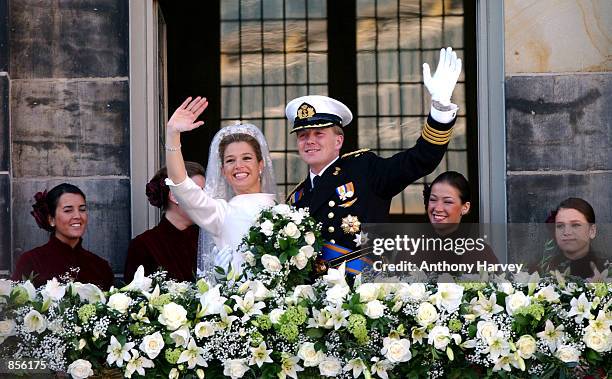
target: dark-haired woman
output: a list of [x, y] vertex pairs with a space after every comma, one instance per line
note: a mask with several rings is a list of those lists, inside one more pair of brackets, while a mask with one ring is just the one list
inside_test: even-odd
[[600, 272], [605, 269], [604, 260], [593, 251], [591, 243], [596, 236], [597, 232], [594, 210], [588, 202], [580, 198], [567, 198], [561, 202], [553, 213], [550, 222], [554, 222], [554, 238], [556, 245], [556, 251], [550, 260], [542, 262], [541, 269], [546, 271], [555, 270], [564, 271], [569, 268], [571, 275], [587, 278], [593, 277], [596, 269]]
[[[468, 181], [462, 174], [454, 171], [448, 171], [442, 173], [434, 179], [430, 186], [426, 187], [423, 194], [426, 211], [435, 236], [442, 239], [450, 239], [458, 242], [467, 238], [473, 239], [482, 238], [476, 225], [461, 224], [462, 218], [469, 213], [471, 205], [471, 193]], [[435, 262], [445, 261], [450, 264], [459, 263], [477, 264], [479, 261], [488, 264], [497, 264], [498, 260], [488, 244], [483, 239], [482, 243], [475, 244], [469, 249], [463, 247], [450, 252], [438, 252], [428, 255], [424, 260]], [[477, 271], [475, 267], [473, 273]]]
[[88, 218], [85, 194], [78, 187], [63, 182], [49, 191], [36, 194], [32, 214], [35, 218], [38, 225], [51, 233], [49, 242], [44, 245], [21, 254], [12, 275], [12, 280], [32, 279], [34, 286], [41, 286], [54, 277], [59, 278], [70, 278], [81, 283], [92, 283], [103, 289], [108, 289], [113, 284], [114, 278], [112, 271], [107, 261], [82, 247], [82, 238], [87, 226]]
[[[167, 272], [169, 278], [181, 281], [189, 281], [195, 278], [199, 229], [180, 206], [178, 202], [165, 183], [167, 177], [167, 170], [165, 166], [156, 173], [146, 187], [146, 193], [150, 204], [161, 209], [163, 213], [161, 220], [158, 225], [134, 238], [130, 243], [126, 260], [124, 274], [124, 279], [127, 283], [131, 281], [138, 266], [142, 265], [147, 275], [161, 269]], [[185, 162], [187, 174], [198, 187], [203, 188], [205, 183], [204, 169], [200, 164], [193, 162]]]

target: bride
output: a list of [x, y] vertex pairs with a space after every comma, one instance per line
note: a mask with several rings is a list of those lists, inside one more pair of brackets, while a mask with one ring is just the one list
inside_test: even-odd
[[206, 183], [204, 191], [186, 175], [185, 165], [180, 148], [180, 133], [194, 129], [202, 125], [202, 121], [195, 122], [198, 117], [206, 108], [209, 102], [204, 98], [198, 97], [194, 99], [190, 97], [176, 110], [168, 122], [166, 130], [166, 164], [168, 171], [167, 183], [180, 205], [200, 228], [200, 240], [198, 250], [198, 276], [214, 281], [214, 265], [226, 269], [230, 266], [239, 273], [243, 258], [236, 250], [245, 234], [253, 224], [261, 209], [274, 205], [276, 198], [272, 162], [265, 138], [258, 128], [250, 124], [241, 124], [224, 127], [214, 136], [210, 149], [206, 175]]

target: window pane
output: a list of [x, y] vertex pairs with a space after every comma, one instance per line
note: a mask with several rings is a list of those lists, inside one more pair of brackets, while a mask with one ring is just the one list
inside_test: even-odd
[[229, 85], [234, 83], [238, 83], [240, 75], [240, 59], [239, 55], [235, 54], [221, 54], [221, 64], [224, 68], [221, 73], [221, 85]]
[[240, 118], [240, 89], [237, 87], [222, 87], [221, 94], [221, 118], [226, 119]]
[[239, 1], [237, 0], [225, 0], [220, 3], [221, 8], [220, 10], [221, 16], [221, 20], [236, 20], [240, 17], [238, 15]]
[[397, 19], [393, 18], [391, 19], [382, 19], [377, 22], [378, 45], [378, 49], [382, 50], [389, 49], [397, 49], [398, 45], [398, 28]]
[[376, 66], [375, 62], [376, 56], [374, 53], [357, 53], [357, 78], [358, 82], [376, 82], [376, 71], [375, 73]]
[[262, 87], [242, 87], [242, 113], [241, 118], [246, 119], [254, 118], [258, 118], [262, 117]]
[[403, 82], [421, 82], [422, 78], [422, 60], [420, 51], [401, 51], [400, 54], [400, 80]]
[[[241, 0], [241, 4], [240, 15], [243, 20], [256, 19], [261, 19], [261, 0]], [[221, 1], [222, 4], [225, 0]]]
[[301, 84], [307, 82], [306, 64], [307, 62], [306, 54], [302, 53], [297, 54], [286, 54], [286, 64], [287, 78], [286, 76], [287, 83], [297, 83]]
[[378, 80], [381, 82], [397, 82], [399, 78], [398, 56], [398, 52], [392, 51], [394, 52], [380, 52], [377, 54], [378, 58]]
[[310, 20], [308, 23], [308, 51], [316, 51], [318, 52], [327, 50], [327, 24], [325, 20]]
[[322, 18], [326, 17], [326, 1], [324, 0], [308, 0], [308, 17], [311, 18]]
[[236, 53], [240, 51], [239, 36], [239, 22], [221, 22], [221, 51], [228, 53]]
[[309, 82], [314, 83], [327, 83], [327, 54], [311, 53], [308, 54], [309, 66]]
[[263, 11], [263, 15], [264, 19], [282, 19], [283, 15], [283, 6], [284, 0], [262, 0]]
[[261, 22], [257, 21], [252, 22], [243, 22], [241, 26], [241, 40], [242, 52], [260, 52], [262, 48]]
[[264, 69], [264, 80], [266, 84], [284, 84], [284, 69], [285, 65], [284, 60], [284, 54], [264, 54], [264, 59], [263, 63]]
[[370, 50], [374, 50], [376, 41], [376, 23], [375, 19], [364, 19], [362, 20], [358, 20], [356, 25], [357, 31], [356, 39], [357, 51]]
[[415, 85], [412, 84], [408, 85], [401, 85], [401, 115], [419, 115], [423, 113], [422, 104], [420, 100], [422, 92], [422, 85]]
[[[264, 117], [285, 117], [284, 110], [285, 106], [284, 91], [284, 87], [280, 86], [265, 86], [264, 89]], [[270, 122], [275, 122], [278, 120], [270, 120]]]
[[395, 84], [382, 84], [378, 86], [378, 111], [380, 115], [392, 115], [396, 116], [400, 114], [400, 106], [399, 97], [400, 93], [399, 89], [399, 85]]
[[307, 40], [306, 31], [306, 22], [302, 20], [287, 20], [285, 26], [286, 24], [286, 34], [285, 41], [286, 51], [291, 52], [297, 52], [306, 51], [306, 44]]
[[266, 52], [284, 52], [284, 25], [282, 21], [265, 21], [263, 24], [263, 33], [264, 43], [263, 47]]
[[359, 115], [376, 115], [377, 111], [376, 108], [376, 85], [358, 85], [358, 108]]
[[306, 0], [288, 0], [290, 1], [285, 1], [285, 5], [286, 15], [287, 18], [305, 18], [305, 4]]
[[[399, 119], [396, 116], [391, 118], [380, 118], [378, 125], [378, 138], [380, 142], [380, 149], [399, 149], [401, 144]], [[400, 152], [396, 151], [392, 153]]]
[[262, 59], [261, 54], [243, 54], [241, 58], [242, 60], [242, 84], [262, 84]]

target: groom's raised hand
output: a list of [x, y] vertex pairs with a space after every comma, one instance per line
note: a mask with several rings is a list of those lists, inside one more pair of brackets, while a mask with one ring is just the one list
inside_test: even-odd
[[192, 97], [189, 97], [178, 107], [169, 120], [167, 126], [167, 132], [179, 133], [192, 130], [204, 124], [203, 121], [194, 122], [199, 116], [208, 106], [208, 100], [205, 98], [199, 96], [192, 100]]
[[437, 101], [444, 106], [449, 106], [451, 103], [451, 97], [461, 72], [462, 62], [457, 56], [456, 52], [452, 51], [451, 47], [440, 50], [440, 58], [435, 73], [431, 76], [429, 64], [423, 63], [423, 73], [424, 83], [430, 94], [433, 101]]

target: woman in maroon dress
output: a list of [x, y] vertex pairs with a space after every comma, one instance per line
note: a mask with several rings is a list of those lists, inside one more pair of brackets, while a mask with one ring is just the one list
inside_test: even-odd
[[600, 272], [606, 269], [604, 254], [595, 252], [592, 247], [592, 242], [597, 233], [594, 210], [588, 202], [580, 198], [567, 198], [559, 204], [556, 210], [552, 212], [547, 221], [554, 229], [554, 238], [555, 246], [554, 253], [545, 255], [537, 268], [542, 272], [548, 272], [552, 270], [564, 271], [569, 269], [570, 274], [587, 279], [596, 275], [595, 269]]
[[[165, 183], [167, 176], [167, 169], [164, 167], [157, 172], [146, 187], [146, 193], [151, 205], [162, 209], [163, 214], [160, 223], [155, 227], [134, 238], [130, 243], [125, 265], [124, 279], [127, 283], [131, 281], [138, 266], [143, 265], [146, 274], [150, 274], [160, 269], [167, 271], [169, 278], [181, 281], [189, 281], [195, 278], [199, 229], [181, 208]], [[201, 187], [204, 188], [204, 169], [200, 164], [193, 162], [185, 162], [188, 176]]]
[[63, 182], [49, 191], [40, 192], [35, 195], [36, 202], [33, 206], [32, 214], [35, 218], [38, 225], [51, 233], [49, 242], [44, 245], [21, 254], [12, 275], [13, 280], [31, 279], [35, 286], [41, 286], [54, 277], [60, 279], [65, 278], [84, 283], [92, 283], [103, 289], [108, 289], [113, 284], [114, 278], [113, 273], [107, 261], [82, 247], [82, 237], [86, 230], [88, 219], [85, 194], [77, 187]]

